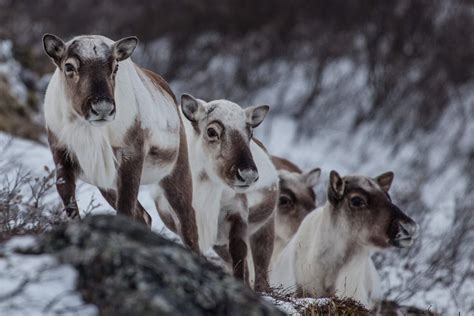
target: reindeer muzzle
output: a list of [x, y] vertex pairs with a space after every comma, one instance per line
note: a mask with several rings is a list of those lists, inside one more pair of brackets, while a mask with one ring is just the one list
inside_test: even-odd
[[113, 121], [115, 118], [116, 110], [114, 100], [107, 98], [97, 98], [90, 101], [89, 114], [87, 120], [93, 125], [101, 125], [105, 123]]
[[248, 188], [256, 182], [259, 178], [258, 170], [257, 169], [252, 167], [253, 168], [249, 168], [243, 169], [237, 168], [234, 185], [235, 188], [244, 190]]
[[392, 241], [393, 246], [401, 248], [406, 248], [411, 246], [414, 242], [418, 235], [419, 225], [412, 221], [398, 221], [397, 226], [398, 224], [397, 230], [398, 230]]

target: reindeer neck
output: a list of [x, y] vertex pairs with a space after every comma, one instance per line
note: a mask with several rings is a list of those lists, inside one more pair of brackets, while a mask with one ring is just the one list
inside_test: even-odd
[[323, 208], [320, 217], [319, 233], [316, 238], [320, 238], [318, 242], [320, 246], [319, 250], [317, 254], [322, 260], [333, 263], [332, 266], [331, 273], [328, 273], [328, 277], [337, 275], [340, 270], [346, 266], [351, 264], [354, 260], [358, 260], [368, 255], [368, 250], [358, 244], [349, 230], [349, 223], [347, 223], [333, 206], [328, 201]]

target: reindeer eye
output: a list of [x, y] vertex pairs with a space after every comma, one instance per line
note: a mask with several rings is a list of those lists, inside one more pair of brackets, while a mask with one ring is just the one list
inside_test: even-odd
[[292, 205], [293, 203], [293, 202], [289, 197], [285, 196], [280, 196], [279, 201], [279, 205], [283, 207], [288, 207]]
[[65, 66], [65, 71], [68, 73], [74, 72], [75, 71], [75, 67], [70, 63], [66, 63]]
[[219, 138], [219, 136], [217, 132], [214, 128], [210, 127], [207, 130], [207, 136], [212, 140], [220, 139]]
[[357, 197], [353, 197], [350, 199], [350, 203], [352, 207], [356, 207], [357, 208], [365, 206], [366, 203], [365, 202], [362, 198], [355, 196]]

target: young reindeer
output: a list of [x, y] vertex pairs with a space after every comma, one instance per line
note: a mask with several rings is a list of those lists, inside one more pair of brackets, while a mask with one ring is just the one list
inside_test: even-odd
[[45, 118], [50, 146], [57, 169], [57, 190], [64, 203], [65, 209], [70, 217], [80, 217], [75, 196], [76, 177], [98, 187], [105, 198], [121, 215], [125, 215], [151, 226], [151, 218], [137, 200], [140, 184], [158, 183], [162, 193], [158, 198], [164, 201], [179, 219], [178, 230], [185, 244], [198, 252], [198, 239], [194, 210], [192, 206], [192, 183], [187, 154], [186, 137], [174, 95], [165, 81], [159, 76], [134, 64], [130, 58], [139, 40], [135, 37], [129, 37], [115, 42], [106, 37], [94, 35], [79, 36], [66, 43], [56, 36], [47, 34], [43, 37], [44, 50], [57, 67], [47, 88], [45, 99]]
[[304, 218], [312, 211], [316, 208], [316, 195], [313, 188], [319, 181], [321, 173], [321, 169], [317, 168], [304, 172], [293, 163], [280, 157], [272, 156], [272, 161], [279, 173], [280, 185], [280, 190], [279, 199], [275, 215], [275, 231], [274, 248], [272, 258], [276, 258], [296, 232]]
[[304, 217], [316, 208], [316, 196], [313, 190], [313, 186], [318, 182], [321, 170], [317, 168], [311, 170], [303, 173], [296, 165], [285, 159], [274, 156], [271, 157], [272, 162], [278, 171], [279, 179], [279, 199], [273, 216], [265, 225], [251, 235], [251, 243], [252, 257], [256, 271], [254, 273], [250, 270], [250, 279], [254, 281], [256, 291], [263, 292], [269, 290], [268, 272], [271, 268], [271, 264], [296, 232]]
[[303, 221], [296, 234], [281, 253], [274, 264], [270, 277], [272, 286], [282, 285], [286, 288], [296, 288], [296, 296], [310, 296], [317, 297], [335, 295], [352, 297], [370, 308], [377, 304], [381, 297], [378, 276], [370, 255], [372, 250], [386, 248], [390, 246], [401, 247], [410, 247], [417, 235], [417, 224], [393, 203], [388, 193], [393, 179], [393, 172], [387, 172], [373, 179], [362, 176], [352, 176], [340, 177], [337, 172], [331, 170], [328, 191], [328, 201], [324, 206], [310, 213]]
[[[200, 249], [204, 252], [214, 246], [224, 258], [232, 263], [234, 277], [243, 279], [248, 246], [249, 230], [248, 224], [249, 210], [258, 209], [262, 216], [260, 220], [264, 223], [271, 215], [277, 200], [278, 177], [275, 169], [265, 151], [252, 140], [253, 131], [263, 120], [269, 108], [268, 106], [256, 106], [243, 109], [238, 105], [226, 100], [219, 100], [208, 102], [194, 98], [190, 95], [184, 94], [181, 99], [181, 109], [186, 119], [184, 124], [188, 141], [188, 149], [193, 179], [193, 205], [196, 212]], [[167, 227], [173, 230], [177, 222], [164, 208], [158, 208], [161, 216]]]

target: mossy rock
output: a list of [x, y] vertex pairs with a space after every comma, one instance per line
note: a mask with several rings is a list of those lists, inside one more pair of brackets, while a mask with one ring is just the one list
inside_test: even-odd
[[96, 305], [101, 315], [185, 315], [276, 316], [285, 314], [264, 300], [248, 287], [205, 259], [151, 231], [143, 225], [132, 222], [129, 218], [119, 216], [99, 215], [88, 217], [81, 221], [71, 222], [44, 234], [36, 248], [24, 252], [31, 254], [49, 253], [55, 256], [60, 262], [73, 265], [79, 273], [78, 288], [86, 301]]

